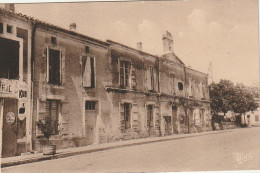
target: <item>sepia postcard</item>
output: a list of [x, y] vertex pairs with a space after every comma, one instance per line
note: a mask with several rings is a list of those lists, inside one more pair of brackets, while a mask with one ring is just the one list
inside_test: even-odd
[[4, 1], [0, 5], [0, 150], [1, 172], [6, 173], [58, 173], [91, 172], [164, 172], [247, 171], [260, 172], [260, 104], [259, 51], [259, 2], [255, 0], [187, 0], [159, 1], [69, 1], [65, 2], [41, 1]]

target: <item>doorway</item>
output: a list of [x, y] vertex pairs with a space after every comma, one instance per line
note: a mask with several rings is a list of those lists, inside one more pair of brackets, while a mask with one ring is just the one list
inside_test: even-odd
[[3, 110], [3, 122], [2, 141], [2, 157], [8, 157], [15, 156], [17, 153], [17, 125], [18, 105], [18, 100], [16, 99], [12, 99], [6, 98], [2, 100]]
[[85, 104], [85, 121], [86, 131], [87, 143], [89, 144], [93, 144], [95, 141], [96, 133], [96, 129], [97, 113], [97, 102], [93, 101], [86, 101]]
[[178, 133], [177, 120], [177, 106], [172, 106], [172, 116], [173, 124], [172, 122], [173, 128], [173, 133], [177, 134]]

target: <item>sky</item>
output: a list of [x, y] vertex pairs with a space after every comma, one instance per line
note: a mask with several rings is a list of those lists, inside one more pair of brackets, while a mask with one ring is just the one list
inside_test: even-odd
[[221, 79], [226, 79], [248, 85], [253, 85], [259, 82], [259, 67], [258, 4], [257, 0], [180, 0], [178, 1], [142, 1], [120, 2], [98, 2], [76, 3], [59, 3], [29, 4], [16, 4], [16, 12], [22, 13], [65, 28], [69, 28], [69, 23], [77, 23], [77, 32], [105, 41], [108, 39], [136, 48], [136, 42], [143, 42], [143, 50], [152, 54], [159, 55], [163, 55], [162, 38], [163, 32], [168, 31], [172, 34], [174, 42], [174, 52], [187, 66], [208, 74], [209, 64], [212, 63], [212, 71], [213, 81], [217, 82]]

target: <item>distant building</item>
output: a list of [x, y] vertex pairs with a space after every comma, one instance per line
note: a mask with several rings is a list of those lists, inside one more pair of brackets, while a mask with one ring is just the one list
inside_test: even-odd
[[[109, 40], [105, 42], [76, 32], [76, 24], [71, 25], [72, 30], [62, 28], [12, 11], [0, 8], [0, 81], [1, 85], [0, 94], [1, 131], [2, 139], [2, 157], [9, 157], [33, 150], [41, 151], [46, 142], [42, 134], [35, 125], [36, 121], [48, 116], [59, 121], [61, 130], [51, 137], [51, 141], [59, 148], [64, 148], [103, 143], [129, 139], [186, 133], [189, 125], [191, 133], [211, 130], [211, 123], [210, 106], [207, 75], [187, 67], [173, 52], [173, 39], [169, 32], [164, 33], [162, 39], [165, 54], [161, 56], [156, 56], [142, 51], [142, 43], [137, 43], [137, 49]], [[197, 106], [188, 108], [188, 118], [180, 102], [181, 98], [188, 102], [196, 102]]]
[[254, 111], [251, 111], [246, 113], [241, 116], [241, 124], [244, 124], [248, 126], [260, 126], [260, 98], [255, 98], [256, 103], [259, 105], [258, 109]]

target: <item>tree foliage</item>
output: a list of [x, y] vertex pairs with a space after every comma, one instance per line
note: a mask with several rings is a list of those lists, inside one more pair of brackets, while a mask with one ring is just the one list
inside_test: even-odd
[[220, 80], [220, 82], [218, 83], [213, 83], [209, 86], [210, 90], [211, 108], [214, 114], [221, 112], [225, 114], [229, 111], [232, 111], [236, 113], [243, 113], [256, 110], [258, 106], [254, 99], [254, 96], [247, 86], [242, 85], [244, 84], [239, 84], [233, 85], [235, 84], [228, 80]]

